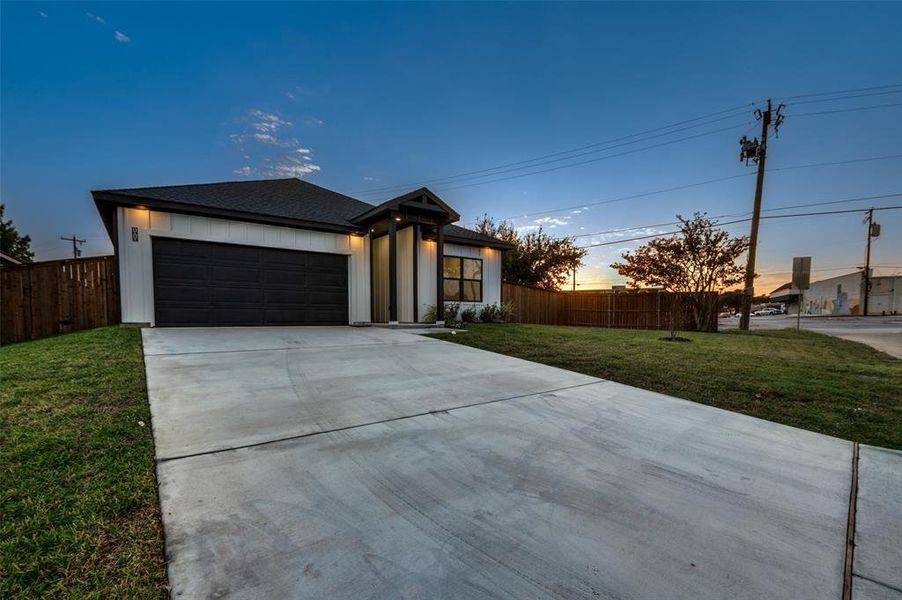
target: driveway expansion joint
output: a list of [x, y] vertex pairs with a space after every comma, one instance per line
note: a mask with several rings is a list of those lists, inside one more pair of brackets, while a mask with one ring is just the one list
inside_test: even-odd
[[854, 558], [855, 536], [855, 529], [857, 505], [858, 485], [858, 475], [860, 448], [858, 442], [853, 442], [851, 466], [851, 479], [848, 514], [845, 550], [843, 586], [843, 600], [851, 600], [852, 596], [852, 583]]
[[608, 383], [608, 380], [600, 379], [594, 381], [535, 392], [496, 399], [488, 400], [446, 408], [427, 411], [354, 425], [333, 428], [326, 430], [301, 434], [248, 444], [169, 457], [156, 458], [157, 464], [221, 453], [252, 448], [332, 433], [345, 431], [409, 419], [422, 416], [435, 415], [440, 413], [447, 414], [462, 409], [514, 400], [596, 385], [602, 383]]
[[270, 352], [284, 350], [320, 350], [340, 348], [363, 348], [373, 346], [394, 346], [405, 345], [418, 342], [411, 341], [409, 342], [399, 342], [391, 344], [385, 344], [384, 342], [364, 343], [319, 345], [313, 346], [286, 346], [266, 348], [223, 350], [204, 350], [181, 352], [167, 352], [145, 353], [145, 356], [152, 357], [184, 356], [210, 354], [250, 353], [259, 352]]
[[886, 589], [902, 594], [902, 588], [897, 587], [875, 579], [871, 578], [867, 576], [853, 573], [852, 578], [855, 578], [870, 582], [871, 583]]

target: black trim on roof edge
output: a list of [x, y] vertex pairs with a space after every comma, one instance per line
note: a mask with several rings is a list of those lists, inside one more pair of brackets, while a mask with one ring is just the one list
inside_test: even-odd
[[[369, 228], [358, 222], [360, 218], [368, 219], [377, 214], [385, 213], [384, 218], [395, 218], [407, 208], [417, 211], [435, 210], [438, 223], [432, 222], [432, 226], [442, 226], [444, 237], [451, 243], [474, 247], [489, 247], [503, 250], [513, 248], [510, 244], [470, 229], [452, 224], [460, 218], [458, 214], [426, 187], [404, 194], [377, 206], [294, 178], [276, 180], [245, 181], [136, 188], [103, 189], [90, 191], [97, 209], [112, 241], [116, 245], [116, 207], [139, 207], [187, 215], [194, 215], [342, 234], [366, 234]], [[179, 196], [155, 195], [151, 191], [198, 188], [200, 196], [211, 194], [211, 188], [226, 188], [213, 190], [214, 195], [223, 194], [225, 202], [182, 201]], [[309, 199], [312, 204], [296, 212], [275, 196], [288, 195], [285, 199], [305, 202]], [[258, 184], [264, 187], [262, 197], [273, 204], [273, 211], [259, 209], [260, 191], [253, 188]], [[428, 198], [428, 202], [422, 206], [417, 202], [408, 207], [411, 199]], [[369, 206], [368, 210], [354, 216], [354, 207]], [[244, 189], [230, 189], [233, 185], [237, 188], [248, 187], [248, 203], [244, 201]], [[416, 214], [408, 215], [412, 223], [421, 222]], [[285, 189], [272, 189], [273, 183], [290, 186]], [[337, 202], [334, 209], [326, 206], [332, 202]]]
[[487, 247], [502, 250], [509, 250], [514, 249], [512, 245], [499, 241], [495, 242], [475, 240], [473, 239], [457, 237], [451, 234], [445, 232], [443, 237], [446, 244], [451, 243], [457, 245], [461, 245], [479, 247]]
[[103, 191], [91, 191], [92, 195], [100, 211], [101, 204], [109, 204], [117, 206], [154, 208], [175, 213], [200, 216], [210, 216], [263, 224], [279, 225], [303, 229], [337, 233], [365, 233], [365, 228], [358, 227], [353, 225], [343, 226], [335, 224], [286, 218], [255, 213], [208, 207], [147, 198], [118, 193], [111, 193]]
[[425, 196], [434, 202], [437, 206], [436, 212], [444, 213], [450, 220], [445, 222], [452, 223], [460, 219], [460, 215], [452, 208], [434, 193], [426, 187], [422, 187], [415, 190], [393, 198], [371, 208], [356, 216], [349, 219], [350, 222], [364, 224], [374, 218], [379, 218], [382, 213], [389, 212], [400, 209], [403, 204], [413, 199]]

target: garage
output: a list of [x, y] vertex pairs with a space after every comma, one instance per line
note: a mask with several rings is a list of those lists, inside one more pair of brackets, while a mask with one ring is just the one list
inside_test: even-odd
[[156, 326], [239, 326], [264, 325], [348, 325], [348, 259], [345, 255], [155, 237], [152, 241], [153, 283], [155, 322]]

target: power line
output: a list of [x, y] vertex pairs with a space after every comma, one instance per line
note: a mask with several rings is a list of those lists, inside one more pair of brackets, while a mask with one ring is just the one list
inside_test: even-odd
[[[819, 271], [830, 271], [852, 269], [856, 269], [860, 270], [863, 268], [859, 265], [849, 265], [845, 266], [839, 266], [815, 268], [810, 269], [812, 272]], [[787, 273], [792, 273], [791, 269], [786, 270], [772, 271], [758, 271], [758, 275], [773, 275]], [[902, 265], [870, 265], [874, 268], [895, 269], [902, 268]]]
[[[577, 287], [606, 284], [609, 285], [626, 285], [625, 280], [589, 280], [591, 281], [577, 282]], [[813, 272], [824, 272], [840, 270], [855, 269], [861, 269], [860, 265], [846, 265], [844, 266], [828, 266], [810, 269]], [[786, 270], [780, 270], [758, 271], [757, 275], [778, 275], [792, 272], [790, 268]], [[892, 269], [901, 269], [902, 265], [872, 265], [873, 268]]]
[[666, 188], [603, 200], [582, 203], [570, 206], [519, 214], [515, 216], [506, 217], [501, 220], [507, 220], [560, 212], [580, 209], [586, 207], [603, 205], [628, 200], [634, 199], [711, 184], [751, 176], [753, 173], [743, 173], [734, 175], [674, 186]]
[[[841, 270], [859, 268], [855, 265], [848, 265], [846, 266], [841, 266], [825, 267], [815, 268], [809, 269], [813, 272], [818, 271], [826, 271]], [[785, 273], [792, 273], [791, 268], [790, 270], [770, 271], [758, 271], [758, 275], [780, 274]]]
[[[505, 217], [501, 220], [516, 219], [539, 215], [556, 213], [588, 207], [608, 204], [626, 200], [630, 200], [680, 190], [751, 176], [755, 173], [742, 173], [734, 175], [711, 179], [635, 194], [608, 199], [581, 203], [575, 205], [525, 213]], [[901, 158], [902, 154], [894, 154], [875, 157], [859, 158], [846, 160], [804, 164], [771, 169], [771, 172], [788, 170], [792, 170], [849, 164]]]
[[[485, 184], [577, 166], [600, 160], [612, 158], [694, 138], [733, 129], [738, 125], [732, 125], [728, 127], [692, 136], [686, 136], [673, 140], [608, 156], [526, 173], [478, 182], [460, 183], [472, 179], [481, 179], [507, 173], [540, 167], [548, 164], [570, 160], [666, 136], [740, 116], [739, 114], [734, 114], [721, 118], [715, 119], [701, 123], [617, 144], [605, 143], [606, 147], [598, 148], [575, 154], [576, 150], [568, 151], [572, 155], [552, 159], [541, 163], [516, 167], [505, 169], [498, 167], [483, 170], [484, 174], [472, 176], [459, 176], [442, 178], [443, 180], [458, 179], [461, 181], [448, 181], [441, 183], [436, 180], [430, 180], [420, 183], [431, 183], [436, 187], [446, 191], [466, 187]], [[411, 185], [395, 186], [381, 191], [385, 192], [392, 190], [408, 190]], [[542, 159], [534, 159], [520, 162], [535, 162]], [[600, 146], [600, 142], [591, 146]]]
[[[714, 134], [733, 129], [738, 125], [733, 125], [728, 127], [669, 141], [615, 154], [545, 169], [478, 182], [468, 183], [446, 187], [438, 185], [443, 191], [447, 191], [503, 181], [579, 166], [606, 159], [614, 158], [687, 140]], [[859, 111], [898, 106], [902, 106], [902, 102], [834, 110], [802, 113], [795, 113], [786, 116], [809, 116]], [[591, 152], [568, 157], [548, 162], [556, 162], [575, 158], [603, 150], [599, 150]], [[645, 138], [659, 137], [670, 134], [676, 131]], [[500, 171], [491, 175], [499, 174], [507, 171]], [[523, 170], [519, 168], [512, 171]], [[795, 168], [806, 168], [801, 166]]]
[[823, 92], [786, 96], [777, 97], [776, 100], [790, 100], [802, 98], [822, 96], [860, 92], [865, 92], [875, 90], [879, 90], [891, 88], [902, 87], [902, 83], [896, 83], [894, 84], [849, 89], [827, 92]]
[[[608, 146], [607, 147], [552, 160], [546, 161], [540, 165], [532, 165], [528, 167], [523, 167], [498, 171], [493, 173], [477, 177], [476, 179], [498, 175], [505, 173], [541, 166], [557, 162], [579, 158], [600, 152], [610, 150], [616, 148], [634, 144], [640, 142], [666, 136], [683, 131], [710, 124], [724, 120], [725, 119], [717, 119], [707, 122], [678, 129], [671, 131], [650, 136], [636, 140]], [[478, 185], [484, 182], [482, 182], [465, 185], [456, 185], [453, 187], [445, 187], [442, 189], [455, 189], [458, 187], [466, 187], [469, 185]], [[688, 136], [668, 143], [673, 143], [686, 139], [690, 139], [694, 136]], [[739, 115], [729, 115], [728, 118], [733, 118]], [[644, 149], [653, 148], [658, 146], [651, 146]], [[725, 129], [731, 129], [735, 126], [731, 126]], [[567, 165], [564, 167], [575, 166], [577, 165]], [[637, 152], [642, 149], [636, 149]], [[537, 171], [537, 173], [545, 171]]]
[[[744, 104], [639, 132], [566, 150], [551, 153], [528, 159], [506, 163], [492, 167], [463, 172], [451, 175], [413, 182], [354, 191], [348, 193], [365, 195], [396, 190], [405, 190], [415, 186], [434, 183], [449, 183], [453, 180], [489, 177], [505, 172], [527, 169], [541, 166], [541, 162], [547, 159], [568, 160], [579, 156], [563, 156], [594, 148], [596, 153], [604, 150], [599, 147], [653, 133], [671, 130], [653, 137], [668, 135], [682, 131], [673, 128], [690, 123], [697, 123], [690, 128], [703, 125], [696, 122], [720, 116], [708, 122], [708, 124], [742, 114], [740, 110], [756, 106], [759, 101]], [[782, 96], [781, 99], [791, 100], [822, 96], [838, 96], [818, 101], [830, 101], [885, 94], [897, 93], [902, 90], [886, 91], [843, 96], [839, 95], [902, 87], [902, 83], [876, 86], [788, 96]], [[534, 173], [526, 173], [510, 177], [446, 188], [451, 189], [486, 184], [549, 171], [541, 170]], [[896, 104], [888, 104], [869, 107], [861, 107], [837, 110], [836, 112], [846, 112], [894, 106]], [[831, 114], [831, 110], [818, 112], [800, 113], [794, 116], [808, 116], [818, 114]], [[583, 162], [558, 168], [565, 168], [586, 164]], [[793, 104], [802, 104], [814, 101], [800, 101]], [[639, 139], [628, 143], [639, 143]]]
[[610, 155], [599, 157], [565, 165], [561, 165], [536, 171], [503, 177], [481, 182], [470, 183], [441, 188], [445, 191], [498, 182], [574, 167], [623, 156], [681, 142], [731, 130], [735, 130], [737, 126], [745, 125], [748, 122], [744, 122], [726, 127], [659, 143]]
[[[822, 206], [852, 202], [876, 200], [900, 197], [902, 193], [887, 194], [867, 196], [837, 200], [816, 202], [801, 204], [778, 207], [774, 207], [762, 210], [762, 212], [768, 212], [798, 208], [804, 208], [816, 206]], [[721, 217], [725, 218], [733, 215], [724, 215]]]
[[755, 105], [755, 102], [746, 104], [693, 118], [623, 136], [618, 137], [570, 149], [487, 168], [405, 184], [399, 184], [350, 192], [350, 194], [365, 194], [390, 190], [401, 188], [405, 189], [422, 184], [475, 175], [514, 166], [538, 161], [584, 150], [654, 133], [727, 113], [733, 113], [709, 123], [740, 115], [749, 107]]
[[902, 89], [895, 89], [897, 90], [892, 90], [868, 93], [851, 95], [839, 96], [831, 98], [824, 98], [808, 100], [796, 101], [790, 102], [789, 105], [792, 106], [802, 104], [816, 103], [829, 102], [841, 100], [884, 95], [902, 93]]
[[779, 167], [770, 169], [770, 172], [818, 167], [827, 166], [832, 166], [875, 161], [902, 158], [902, 154], [894, 154], [892, 155], [887, 155], [839, 161], [825, 162], [799, 165], [784, 167]]
[[785, 116], [789, 117], [813, 116], [816, 115], [831, 114], [860, 111], [901, 106], [902, 106], [902, 102], [898, 103], [893, 103], [874, 105], [859, 107], [812, 112], [802, 113], [790, 113]]
[[[891, 194], [875, 195], [828, 201], [823, 201], [801, 204], [767, 208], [762, 210], [762, 212], [769, 212], [799, 208], [829, 205], [851, 202], [866, 201], [902, 197], [902, 193], [893, 193]], [[590, 233], [567, 236], [572, 238], [587, 237], [627, 231], [646, 229], [654, 227], [660, 227], [679, 224], [679, 221], [671, 221], [671, 222], [620, 228]], [[741, 215], [729, 214], [724, 214], [711, 217], [713, 219], [726, 218], [746, 216], [752, 213], [742, 213]]]
[[[849, 210], [823, 211], [782, 215], [766, 215], [759, 217], [761, 219], [797, 218], [797, 217], [855, 213], [862, 212], [867, 209], [847, 209]], [[679, 231], [666, 232], [625, 239], [620, 239], [612, 241], [580, 246], [580, 248], [590, 248], [614, 245], [635, 241], [660, 237], [682, 233]], [[751, 217], [717, 224], [723, 226], [747, 222], [752, 221]], [[902, 205], [876, 208], [872, 210], [887, 210], [902, 209]]]

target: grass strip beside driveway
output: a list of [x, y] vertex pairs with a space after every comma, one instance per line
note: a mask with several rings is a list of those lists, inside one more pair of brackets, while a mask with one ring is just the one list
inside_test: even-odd
[[162, 533], [154, 475], [154, 454], [139, 330], [109, 327], [0, 347], [0, 450], [2, 457], [0, 540], [0, 597], [86, 597], [159, 598], [167, 595]]
[[692, 342], [663, 342], [666, 332], [653, 331], [513, 324], [495, 325], [470, 325], [467, 332], [459, 335], [437, 334], [437, 338], [554, 366], [829, 435], [874, 445], [902, 450], [902, 361], [861, 344], [817, 333], [785, 329], [716, 333], [679, 333]]

